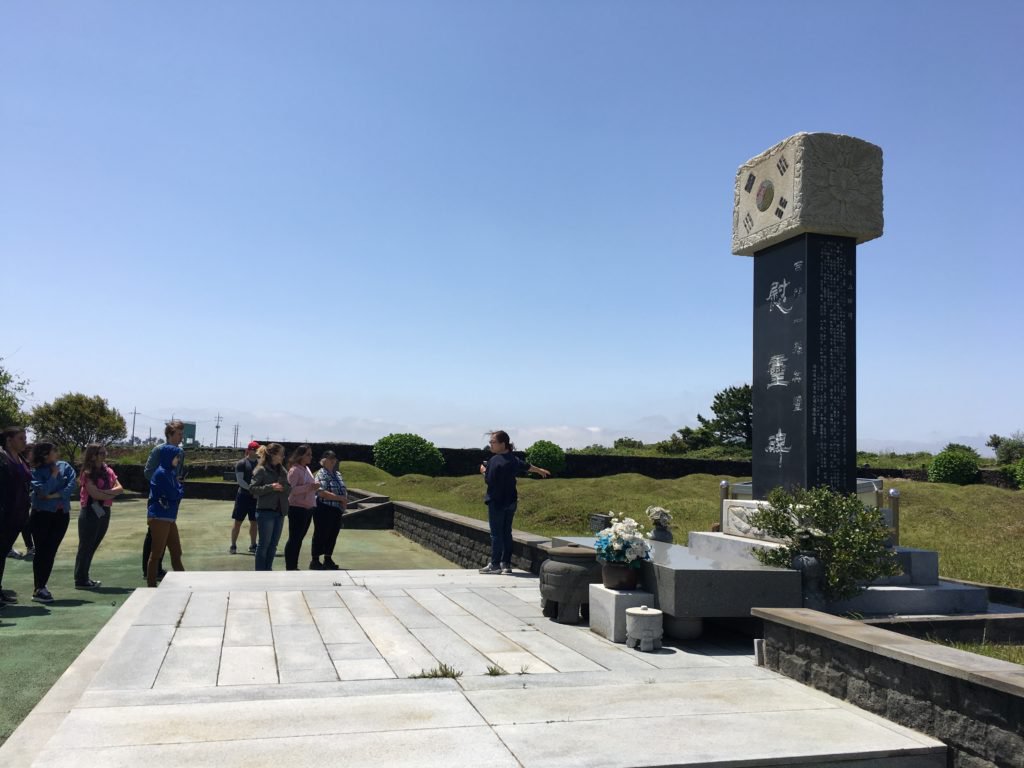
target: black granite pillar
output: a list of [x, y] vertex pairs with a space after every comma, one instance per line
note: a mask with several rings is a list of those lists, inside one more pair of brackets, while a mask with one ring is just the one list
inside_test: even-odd
[[775, 486], [812, 488], [825, 485], [845, 494], [856, 491], [856, 408], [855, 279], [856, 241], [851, 238], [806, 233], [754, 253], [753, 376], [753, 498], [762, 500]]

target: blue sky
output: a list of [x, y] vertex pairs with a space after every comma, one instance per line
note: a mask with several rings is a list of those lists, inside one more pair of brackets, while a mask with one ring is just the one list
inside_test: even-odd
[[104, 395], [145, 436], [171, 415], [197, 421], [200, 440], [212, 443], [214, 415], [223, 415], [220, 444], [242, 437], [370, 442], [391, 431], [412, 431], [451, 447], [483, 445], [484, 430], [504, 427], [522, 447], [544, 437], [568, 448], [627, 436], [656, 441], [707, 413], [715, 391], [751, 380], [752, 260], [730, 254], [733, 182], [739, 164], [799, 130], [847, 133], [880, 145], [884, 153], [885, 235], [858, 248], [858, 434], [861, 448], [908, 450], [964, 440], [980, 447], [989, 434], [1023, 430], [1021, 328], [1024, 261], [1017, 252], [1022, 173], [1015, 167], [1024, 126], [1023, 4], [1015, 2], [493, 2], [338, 2], [8, 2], [0, 6], [0, 252], [5, 320], [0, 346], [4, 366], [31, 381], [30, 406], [70, 391]]

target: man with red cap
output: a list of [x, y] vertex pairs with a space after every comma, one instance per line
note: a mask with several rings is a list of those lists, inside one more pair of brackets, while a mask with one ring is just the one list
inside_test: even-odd
[[239, 487], [237, 491], [232, 515], [233, 521], [230, 550], [231, 554], [237, 554], [237, 541], [243, 520], [248, 516], [249, 522], [249, 532], [251, 543], [249, 549], [249, 553], [255, 553], [257, 545], [256, 500], [249, 490], [250, 483], [256, 463], [256, 451], [260, 446], [259, 442], [253, 441], [247, 445], [244, 458], [235, 464], [235, 477]]

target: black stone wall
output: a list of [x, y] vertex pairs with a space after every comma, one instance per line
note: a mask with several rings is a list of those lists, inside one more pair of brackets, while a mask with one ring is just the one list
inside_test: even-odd
[[1024, 701], [1021, 696], [859, 648], [780, 624], [764, 620], [765, 665], [771, 669], [885, 718], [943, 741], [950, 747], [950, 766], [957, 768], [1020, 768], [1024, 765]]
[[[437, 553], [463, 568], [481, 568], [489, 562], [491, 546], [489, 527], [487, 522], [445, 512], [420, 505], [404, 502], [393, 502], [394, 518], [394, 529], [402, 535]], [[545, 545], [549, 544], [549, 539], [518, 531], [513, 531], [513, 566], [518, 569], [539, 574], [540, 565], [547, 556]]]

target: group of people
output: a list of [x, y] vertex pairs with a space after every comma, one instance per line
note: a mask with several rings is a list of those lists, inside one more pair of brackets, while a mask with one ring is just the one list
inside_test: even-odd
[[[88, 445], [79, 471], [63, 460], [53, 442], [42, 441], [27, 447], [25, 428], [9, 427], [0, 431], [0, 553], [11, 551], [20, 534], [34, 547], [32, 600], [47, 603], [54, 599], [48, 585], [56, 554], [69, 525], [73, 495], [79, 496], [78, 542], [73, 581], [77, 589], [96, 589], [101, 583], [90, 576], [91, 562], [108, 529], [113, 500], [124, 491], [114, 471], [105, 463], [106, 449], [100, 444]], [[285, 569], [297, 571], [303, 541], [313, 525], [309, 570], [337, 570], [333, 555], [349, 496], [333, 451], [323, 452], [315, 475], [310, 467], [314, 455], [309, 444], [296, 447], [286, 459], [284, 447], [277, 443], [251, 442], [234, 470], [238, 487], [232, 513], [230, 553], [235, 555], [243, 521], [249, 520], [250, 551], [254, 556], [255, 570], [271, 570], [286, 519], [289, 531], [284, 548]], [[164, 574], [162, 563], [165, 552], [170, 554], [172, 569], [183, 572], [182, 547], [177, 525], [178, 508], [184, 495], [185, 456], [181, 446], [185, 423], [174, 419], [165, 426], [165, 443], [154, 448], [143, 471], [150, 485], [147, 507], [147, 533], [143, 547], [143, 573], [149, 587], [155, 587]], [[518, 502], [516, 478], [526, 472], [548, 477], [550, 473], [519, 458], [506, 431], [489, 432], [490, 457], [479, 466], [484, 477], [491, 538], [491, 561], [479, 571], [486, 574], [511, 573], [512, 549], [512, 523]], [[0, 554], [0, 606], [17, 601], [17, 593], [2, 588], [6, 558]]]
[[[338, 460], [333, 451], [326, 451], [320, 458], [320, 466], [315, 475], [311, 472], [312, 450], [309, 445], [299, 445], [285, 461], [285, 449], [278, 443], [262, 445], [253, 440], [246, 448], [245, 455], [235, 466], [235, 476], [238, 487], [232, 513], [230, 553], [237, 554], [237, 543], [243, 521], [249, 520], [250, 551], [254, 556], [255, 570], [271, 570], [286, 519], [288, 523], [288, 536], [284, 551], [286, 570], [297, 570], [302, 544], [312, 523], [313, 528], [311, 570], [336, 570], [340, 566], [332, 559], [348, 500], [347, 488], [337, 468]], [[173, 570], [184, 570], [181, 558], [181, 546], [176, 524], [178, 507], [183, 496], [184, 454], [179, 447], [184, 433], [184, 423], [174, 419], [165, 426], [166, 443], [151, 451], [144, 473], [150, 484], [147, 536], [143, 548], [143, 565], [148, 585], [154, 588], [164, 573], [161, 563], [165, 551], [169, 551]]]
[[53, 442], [41, 441], [29, 447], [25, 428], [14, 426], [0, 430], [0, 553], [0, 606], [18, 601], [16, 592], [2, 588], [7, 556], [20, 535], [24, 533], [31, 543], [34, 587], [31, 600], [50, 604], [54, 599], [48, 585], [57, 552], [69, 526], [73, 497], [77, 495], [80, 507], [78, 522], [79, 545], [75, 560], [74, 583], [77, 589], [96, 589], [101, 583], [90, 578], [90, 568], [94, 554], [105, 536], [109, 524], [111, 503], [123, 490], [117, 476], [105, 462], [106, 449], [97, 443], [87, 446], [79, 472], [61, 458], [57, 447]]

